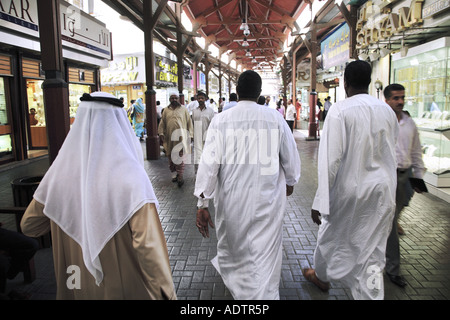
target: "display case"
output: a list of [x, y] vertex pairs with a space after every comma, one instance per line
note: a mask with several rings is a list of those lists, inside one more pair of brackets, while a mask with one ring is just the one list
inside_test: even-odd
[[393, 55], [391, 73], [391, 83], [401, 83], [405, 88], [405, 103], [404, 110], [408, 111], [418, 127], [423, 151], [423, 157], [427, 173], [423, 179], [435, 187], [450, 187], [450, 103], [449, 99], [450, 91], [450, 38], [447, 37], [410, 49], [407, 56], [402, 58], [400, 54]]
[[30, 127], [31, 145], [32, 148], [44, 148], [48, 147], [47, 139], [46, 126], [45, 110], [42, 86], [43, 80], [27, 80], [27, 94], [29, 118]]
[[0, 77], [0, 161], [3, 159], [12, 155], [11, 127], [8, 114], [6, 94], [5, 86], [5, 82], [4, 78]]
[[70, 115], [70, 124], [72, 125], [75, 119], [78, 108], [81, 101], [80, 100], [84, 93], [91, 93], [91, 88], [89, 85], [73, 84], [69, 84], [69, 99], [70, 111], [69, 109]]

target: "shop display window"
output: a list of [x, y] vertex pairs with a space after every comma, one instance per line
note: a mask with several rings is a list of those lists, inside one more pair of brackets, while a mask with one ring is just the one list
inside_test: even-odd
[[45, 110], [43, 94], [42, 85], [43, 81], [39, 80], [27, 80], [27, 88], [28, 110], [30, 115], [33, 115], [29, 118], [31, 118], [30, 125], [33, 126], [46, 127]]
[[450, 187], [450, 103], [449, 99], [450, 93], [450, 48], [445, 47], [425, 52], [413, 56], [409, 56], [392, 62], [392, 82], [399, 83], [405, 87], [405, 105], [404, 110], [408, 111], [414, 120], [419, 130], [423, 151], [423, 158], [427, 170], [426, 181], [437, 187]]
[[69, 94], [70, 116], [70, 122], [72, 125], [75, 119], [78, 108], [81, 101], [80, 100], [84, 93], [91, 93], [91, 87], [88, 85], [73, 84], [69, 84]]
[[43, 80], [27, 80], [27, 89], [28, 111], [30, 130], [30, 136], [29, 149], [42, 148], [48, 148], [46, 126], [45, 110], [43, 93], [42, 86]]
[[11, 129], [8, 113], [7, 106], [6, 94], [4, 78], [0, 78], [0, 160], [5, 157], [12, 155]]

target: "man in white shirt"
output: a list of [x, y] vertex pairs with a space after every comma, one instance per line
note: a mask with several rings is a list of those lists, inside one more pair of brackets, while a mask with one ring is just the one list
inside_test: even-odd
[[237, 105], [238, 102], [236, 101], [238, 100], [237, 95], [236, 93], [231, 93], [229, 99], [229, 103], [227, 104], [223, 107], [223, 111], [225, 111]]
[[[401, 211], [413, 195], [408, 191], [410, 187], [409, 176], [412, 168], [413, 177], [422, 179], [426, 171], [422, 157], [422, 149], [417, 128], [413, 120], [403, 111], [405, 94], [405, 88], [399, 84], [391, 84], [386, 87], [384, 91], [385, 100], [396, 114], [399, 125], [399, 134], [396, 149], [397, 163], [398, 161], [397, 174], [396, 207], [395, 216], [390, 235], [388, 239], [386, 253], [386, 272], [392, 282], [401, 287], [406, 287], [406, 280], [400, 274], [400, 260], [399, 231], [398, 219]], [[421, 193], [420, 189], [414, 189], [415, 192]]]
[[196, 96], [195, 96], [191, 98], [191, 101], [186, 107], [189, 112], [190, 115], [192, 115], [192, 111], [196, 108], [198, 107], [198, 102]]
[[286, 120], [292, 132], [293, 132], [294, 123], [296, 118], [296, 110], [292, 100], [291, 98], [288, 102], [288, 106], [286, 112]]
[[198, 165], [200, 161], [201, 155], [203, 150], [204, 142], [206, 139], [206, 134], [211, 121], [214, 117], [215, 113], [213, 109], [207, 107], [205, 103], [206, 99], [206, 94], [202, 92], [198, 92], [197, 97], [198, 106], [192, 110], [192, 116], [194, 127], [194, 162], [195, 174], [197, 174], [198, 169]]
[[395, 148], [398, 131], [398, 125], [394, 112], [387, 104], [369, 95], [368, 88], [371, 81], [371, 67], [366, 61], [357, 60], [347, 65], [344, 76], [344, 85], [348, 98], [333, 105], [328, 114], [321, 137], [318, 159], [318, 187], [311, 211], [313, 221], [319, 225], [316, 249], [314, 253], [315, 269], [304, 269], [303, 273], [306, 279], [312, 282], [324, 291], [329, 290], [329, 281], [340, 281], [350, 288], [354, 299], [384, 299], [383, 272], [385, 264], [386, 244], [394, 216], [395, 206], [396, 166]]
[[[234, 298], [238, 300], [272, 300], [279, 299], [279, 284], [281, 275], [282, 253], [282, 229], [287, 197], [292, 194], [294, 185], [299, 181], [301, 163], [295, 140], [286, 123], [276, 110], [259, 105], [256, 102], [261, 93], [262, 79], [256, 72], [249, 70], [240, 75], [237, 87], [239, 102], [235, 107], [214, 117], [209, 127], [205, 144], [197, 176], [194, 194], [200, 202], [214, 198], [216, 233], [218, 239], [217, 255], [212, 261]], [[197, 227], [204, 238], [209, 236], [208, 226], [214, 227], [207, 205], [199, 203], [197, 215]]]
[[211, 98], [206, 101], [206, 106], [209, 108], [213, 109], [215, 113], [219, 113], [218, 111], [218, 107], [216, 103], [213, 98]]
[[323, 119], [325, 122], [326, 116], [332, 104], [331, 101], [331, 97], [329, 96], [325, 99], [324, 108], [324, 112]]

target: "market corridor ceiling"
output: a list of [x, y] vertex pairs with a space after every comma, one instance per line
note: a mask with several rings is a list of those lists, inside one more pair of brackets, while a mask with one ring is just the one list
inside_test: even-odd
[[[296, 21], [305, 7], [309, 5], [309, 0], [185, 0], [173, 2], [181, 2], [181, 7], [192, 23], [193, 27], [192, 32], [186, 30], [178, 23], [175, 12], [166, 5], [155, 27], [155, 37], [169, 48], [172, 52], [176, 51], [177, 33], [181, 28], [184, 42], [190, 37], [203, 36], [207, 44], [214, 44], [218, 47], [221, 54], [227, 54], [244, 68], [250, 69], [256, 66], [274, 67], [278, 58], [283, 56], [284, 44], [291, 32], [296, 30]], [[113, 0], [104, 2], [134, 23], [139, 28], [143, 29], [143, 5], [142, 0]], [[160, 3], [169, 3], [173, 1], [161, 0], [152, 0], [153, 4], [153, 13], [155, 13]], [[195, 54], [198, 50], [189, 45], [188, 49], [190, 58], [195, 59]]]
[[296, 30], [296, 20], [306, 5], [306, 1], [286, 0], [192, 0], [184, 2], [185, 12], [194, 24], [200, 26], [199, 30], [205, 37], [207, 42], [215, 43], [221, 51], [229, 54], [231, 58], [241, 62], [244, 68], [250, 69], [257, 65], [271, 67], [275, 65], [277, 58], [283, 55], [284, 44], [290, 32]]

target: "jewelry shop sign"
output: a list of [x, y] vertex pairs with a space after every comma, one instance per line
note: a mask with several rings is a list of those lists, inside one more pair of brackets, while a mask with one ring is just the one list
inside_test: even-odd
[[[359, 8], [357, 24], [356, 23], [357, 34], [356, 39], [358, 48], [364, 48], [383, 40], [386, 40], [395, 35], [400, 35], [423, 24], [422, 8], [425, 0], [414, 0], [402, 2], [398, 0], [369, 0]], [[400, 5], [395, 5], [400, 2]]]
[[[111, 60], [112, 56], [111, 43], [111, 35], [104, 24], [78, 8], [62, 0], [60, 1], [61, 29], [61, 33], [62, 43], [64, 47], [78, 50], [92, 55], [98, 57]], [[18, 33], [33, 37], [37, 39], [40, 37], [38, 17], [37, 0], [0, 0], [0, 27], [11, 30], [14, 33]]]

